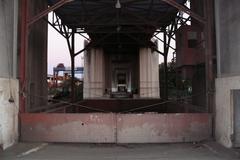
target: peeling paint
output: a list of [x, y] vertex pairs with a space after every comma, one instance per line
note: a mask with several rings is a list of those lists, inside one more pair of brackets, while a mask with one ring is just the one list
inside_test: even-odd
[[126, 115], [120, 115], [123, 120], [118, 126], [118, 142], [121, 143], [165, 143], [186, 142], [199, 141], [207, 139], [211, 137], [211, 125], [210, 121], [211, 117], [209, 114], [145, 114], [140, 117], [133, 114]]
[[234, 118], [233, 111], [233, 107], [231, 103], [231, 90], [236, 89], [240, 89], [240, 76], [236, 76], [232, 77], [225, 77], [216, 79], [216, 120], [215, 133], [217, 142], [218, 142], [226, 147], [231, 148], [233, 145], [231, 138], [231, 134], [232, 135], [234, 131], [233, 122], [233, 116]]
[[[18, 80], [0, 79], [0, 88], [2, 88], [3, 92], [1, 93], [3, 93], [0, 99], [0, 145], [2, 145], [2, 148], [5, 149], [17, 142], [18, 138], [18, 101], [19, 103], [18, 96]], [[15, 102], [16, 103], [9, 103], [8, 100], [10, 96], [9, 82], [10, 84], [11, 82], [11, 90], [13, 98]]]
[[22, 135], [22, 141], [33, 141], [62, 142], [67, 142], [100, 143], [110, 143], [114, 141], [115, 136], [114, 114], [105, 114], [98, 113], [94, 114], [23, 114], [21, 119], [23, 124], [21, 129]]
[[22, 124], [21, 133], [23, 141], [29, 141], [60, 142], [72, 142], [95, 143], [158, 143], [183, 142], [200, 141], [211, 137], [211, 115], [207, 114], [164, 114], [112, 114], [91, 113], [81, 114], [46, 114], [42, 113], [40, 114], [21, 114], [21, 120]]

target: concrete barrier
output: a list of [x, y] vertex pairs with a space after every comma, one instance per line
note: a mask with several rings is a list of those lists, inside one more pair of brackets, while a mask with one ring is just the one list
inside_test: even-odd
[[78, 114], [47, 114], [43, 113], [37, 114], [21, 114], [21, 141], [42, 142], [68, 142], [91, 143], [164, 143], [187, 142], [199, 141], [211, 138], [212, 127], [211, 126], [211, 115], [209, 114], [153, 114], [148, 113], [142, 114], [115, 114], [111, 113], [107, 114], [96, 113]]

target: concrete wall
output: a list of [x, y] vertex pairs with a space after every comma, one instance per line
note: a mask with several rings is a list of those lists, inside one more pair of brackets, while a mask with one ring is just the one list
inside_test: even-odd
[[150, 113], [142, 114], [111, 114], [113, 113], [105, 114], [99, 113], [77, 114], [47, 114], [44, 113], [40, 114], [21, 114], [21, 133], [23, 141], [38, 142], [64, 142], [97, 143], [165, 143], [188, 142], [193, 142], [205, 140], [211, 137], [211, 114], [148, 114]]
[[232, 137], [234, 133], [233, 120], [233, 108], [231, 98], [231, 90], [236, 89], [240, 89], [240, 76], [235, 76], [237, 77], [218, 78], [216, 81], [216, 114], [216, 137], [217, 141], [227, 147], [232, 147], [233, 143], [232, 142]]
[[115, 127], [116, 117], [112, 114], [104, 114], [100, 113], [90, 114], [46, 114], [22, 114], [21, 117], [22, 126], [21, 129], [21, 140], [25, 141], [40, 142], [72, 142], [77, 143], [75, 142], [86, 143], [111, 143], [115, 141]]
[[217, 46], [218, 52], [218, 75], [220, 76], [224, 76], [239, 75], [240, 73], [240, 53], [239, 55], [240, 47], [240, 33], [239, 35], [240, 29], [240, 11], [239, 9], [240, 5], [239, 0], [233, 0], [229, 1], [223, 0], [215, 0], [216, 7], [216, 18], [217, 40], [218, 48]]
[[[17, 121], [19, 104], [18, 101], [19, 90], [18, 84], [18, 80], [16, 80], [17, 74], [17, 58], [18, 60], [17, 51], [17, 47], [18, 19], [19, 15], [18, 9], [19, 7], [18, 0], [14, 0], [10, 1], [0, 1], [0, 58], [0, 118], [0, 145], [4, 148], [8, 147], [16, 141], [18, 137], [17, 131], [18, 123]], [[43, 21], [39, 21], [39, 22], [30, 27], [29, 42], [29, 47], [28, 49], [26, 69], [27, 73], [27, 95], [45, 95], [47, 98], [47, 84], [46, 80], [47, 72], [47, 24]], [[47, 7], [46, 1], [33, 1], [29, 0], [29, 16], [32, 17]], [[33, 96], [28, 96], [27, 103], [28, 101], [28, 108], [33, 107], [40, 106], [46, 103], [47, 99], [43, 99], [37, 98]], [[12, 96], [15, 103], [9, 103], [9, 100]]]
[[1, 64], [0, 71], [0, 77], [8, 78], [13, 76], [16, 77], [16, 59], [17, 53], [16, 55], [17, 49], [16, 43], [17, 37], [16, 35], [17, 31], [17, 17], [16, 19], [18, 12], [18, 2], [17, 0], [15, 1], [0, 1], [0, 31], [1, 29], [0, 36], [0, 66]]
[[[31, 109], [35, 109], [44, 105], [47, 103], [47, 83], [46, 79], [47, 75], [47, 35], [48, 31], [46, 22], [42, 20], [40, 20], [34, 24], [30, 27], [29, 39], [28, 50], [26, 67], [27, 79], [27, 110]], [[29, 17], [32, 17], [36, 15], [42, 11], [47, 8], [47, 1], [35, 1], [29, 0]], [[57, 55], [59, 53], [55, 53], [57, 57]]]
[[105, 61], [103, 49], [95, 48], [93, 48], [85, 52], [84, 59], [84, 92], [83, 90], [85, 99], [92, 98], [98, 98], [103, 97], [105, 89]]
[[[9, 147], [18, 141], [18, 122], [19, 96], [18, 91], [19, 93], [18, 80], [16, 80], [10, 79], [12, 80], [0, 78], [0, 148], [7, 149], [5, 148]], [[10, 97], [13, 101], [14, 102], [9, 102]]]
[[[18, 15], [18, 0], [10, 1], [5, 0], [5, 1], [1, 0], [0, 3], [0, 148], [6, 149], [8, 147], [17, 142], [18, 136], [18, 110], [19, 106], [18, 93], [19, 93], [18, 80], [14, 79], [17, 77], [17, 37]], [[12, 103], [9, 102], [9, 99], [11, 99]]]
[[217, 141], [227, 147], [232, 147], [232, 141], [231, 141], [233, 133], [233, 110], [231, 102], [231, 89], [240, 89], [240, 53], [240, 19], [239, 14], [240, 16], [240, 5], [239, 0], [233, 0], [229, 1], [223, 0], [215, 0], [216, 16], [216, 22], [217, 44], [217, 51], [218, 73], [218, 77], [216, 80], [216, 137]]
[[233, 146], [232, 137], [233, 139], [234, 129], [234, 120], [233, 122], [234, 116], [232, 102], [231, 94], [231, 90], [238, 89], [240, 89], [240, 76], [236, 76], [234, 77], [230, 77], [218, 78], [216, 81], [216, 137], [217, 141], [227, 147], [231, 147]]
[[141, 48], [139, 52], [139, 62], [140, 86], [140, 98], [160, 98], [159, 79], [159, 54], [155, 52], [151, 52], [153, 51], [149, 48]]
[[187, 142], [191, 142], [205, 140], [211, 138], [211, 116], [208, 114], [156, 114], [147, 113], [143, 114], [119, 114], [118, 117], [117, 128], [118, 126], [117, 133], [117, 142], [122, 143], [168, 143]]

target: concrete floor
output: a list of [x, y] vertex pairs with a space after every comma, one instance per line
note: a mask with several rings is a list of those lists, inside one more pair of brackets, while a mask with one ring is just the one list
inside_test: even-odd
[[209, 143], [193, 144], [146, 144], [136, 145], [128, 144], [130, 145], [94, 144], [53, 144], [21, 143], [5, 151], [4, 152], [0, 151], [0, 159], [3, 160], [239, 160], [240, 158], [239, 150], [228, 150], [213, 142], [207, 142]]

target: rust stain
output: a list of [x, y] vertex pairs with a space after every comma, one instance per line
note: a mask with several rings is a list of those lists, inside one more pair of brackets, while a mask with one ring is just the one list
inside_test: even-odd
[[115, 114], [111, 113], [107, 114], [98, 113], [74, 114], [47, 114], [43, 113], [39, 114], [29, 114], [21, 114], [21, 128], [22, 140], [27, 141], [61, 142], [78, 142], [101, 143], [146, 143], [177, 142], [196, 141], [210, 138], [211, 134], [211, 114], [156, 114], [152, 113], [140, 114]]

